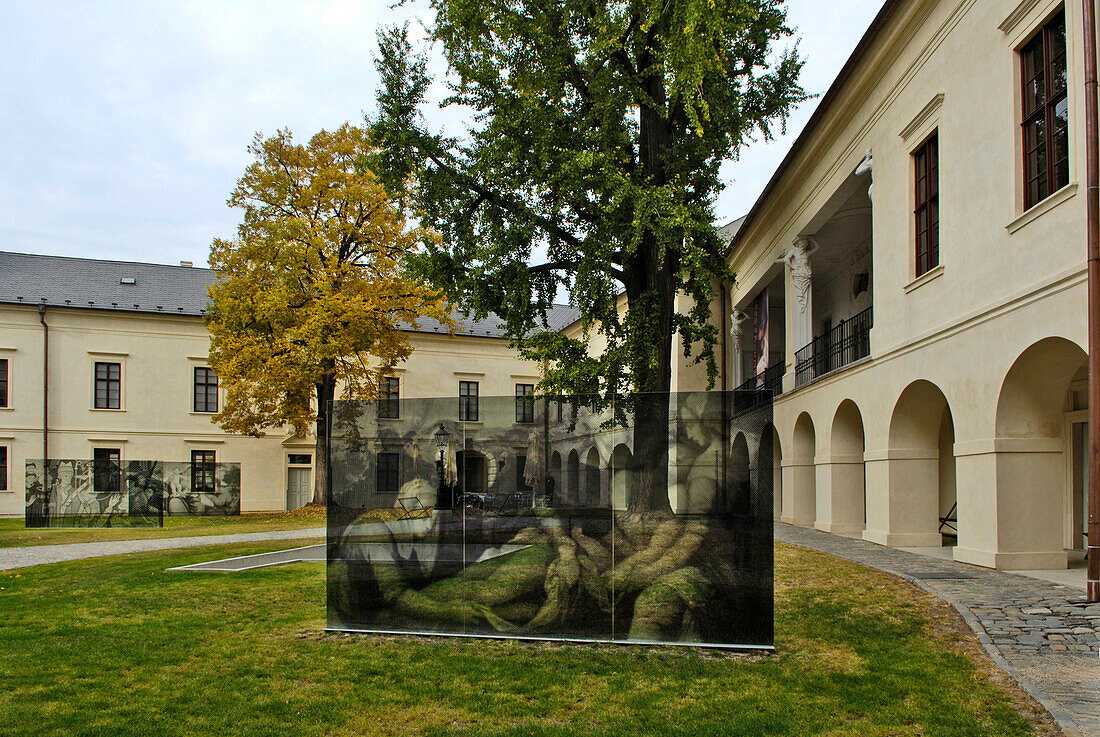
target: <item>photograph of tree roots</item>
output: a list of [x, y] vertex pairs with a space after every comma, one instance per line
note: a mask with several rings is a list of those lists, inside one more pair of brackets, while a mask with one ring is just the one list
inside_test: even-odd
[[[591, 397], [476, 397], [335, 403], [329, 449], [332, 476], [328, 507], [327, 593], [329, 630], [698, 645], [766, 649], [773, 644], [772, 436], [770, 395], [754, 392], [699, 392]], [[365, 521], [378, 508], [403, 510], [403, 518], [393, 522]]]

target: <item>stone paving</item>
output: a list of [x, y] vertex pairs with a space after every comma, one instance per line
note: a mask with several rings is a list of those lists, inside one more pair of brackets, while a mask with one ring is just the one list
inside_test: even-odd
[[87, 558], [170, 549], [249, 542], [322, 538], [326, 536], [326, 529], [322, 527], [304, 529], [218, 535], [147, 539], [0, 548], [0, 570], [6, 570]]
[[898, 575], [952, 604], [964, 617], [994, 661], [1047, 709], [1069, 736], [1100, 737], [1100, 604], [1082, 605], [1083, 591], [1028, 577], [933, 558], [805, 528], [776, 523], [775, 540], [813, 549]]

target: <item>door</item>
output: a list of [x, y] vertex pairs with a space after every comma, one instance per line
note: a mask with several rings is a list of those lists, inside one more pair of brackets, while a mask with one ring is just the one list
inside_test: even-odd
[[1079, 534], [1074, 534], [1073, 549], [1082, 549], [1086, 547], [1088, 524], [1088, 495], [1087, 491], [1088, 475], [1088, 422], [1073, 422], [1072, 427], [1072, 442], [1073, 446], [1072, 471], [1074, 507], [1074, 532]]
[[311, 468], [305, 467], [288, 467], [287, 511], [303, 507], [311, 501], [311, 493], [310, 486]]

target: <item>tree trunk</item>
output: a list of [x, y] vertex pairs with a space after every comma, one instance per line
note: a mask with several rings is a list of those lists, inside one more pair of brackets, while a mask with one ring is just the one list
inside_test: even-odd
[[330, 404], [334, 397], [335, 383], [331, 378], [325, 377], [315, 386], [317, 403], [316, 443], [314, 469], [315, 473], [313, 503], [325, 505], [328, 499], [329, 473], [328, 444], [328, 428], [330, 420]]
[[[680, 266], [676, 258], [677, 248], [662, 249], [660, 239], [669, 235], [647, 230], [637, 251], [625, 266], [627, 302], [630, 310], [638, 309], [645, 324], [633, 324], [632, 329], [641, 330], [654, 338], [644, 351], [640, 346], [635, 351], [637, 360], [631, 371], [635, 394], [633, 411], [634, 431], [634, 449], [628, 494], [628, 514], [635, 516], [672, 515], [669, 497], [669, 407], [671, 383], [673, 316], [675, 305], [675, 275]], [[666, 165], [671, 137], [664, 76], [657, 64], [650, 68], [653, 58], [646, 52], [638, 66], [651, 69], [645, 83], [651, 105], [642, 105], [639, 114], [639, 144], [640, 162], [650, 185], [663, 186], [668, 182]]]

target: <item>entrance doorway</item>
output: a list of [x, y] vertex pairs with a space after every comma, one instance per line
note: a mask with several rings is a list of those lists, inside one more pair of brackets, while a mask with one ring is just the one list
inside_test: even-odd
[[301, 508], [312, 500], [311, 483], [311, 468], [290, 466], [288, 470], [287, 501], [287, 510], [289, 511]]
[[1088, 456], [1089, 430], [1087, 421], [1083, 422], [1071, 421], [1069, 437], [1071, 444], [1070, 460], [1071, 464], [1070, 474], [1071, 484], [1071, 517], [1070, 524], [1071, 538], [1067, 547], [1072, 550], [1085, 550], [1087, 541], [1088, 521]]

